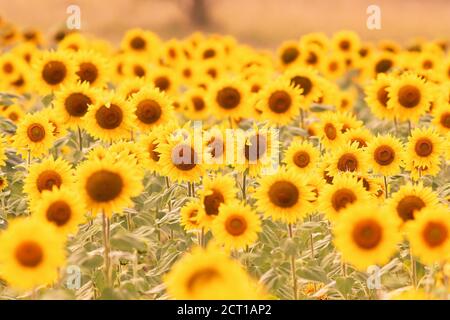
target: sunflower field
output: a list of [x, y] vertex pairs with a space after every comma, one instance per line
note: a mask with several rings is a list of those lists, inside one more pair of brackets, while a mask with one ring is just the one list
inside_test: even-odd
[[0, 299], [296, 299], [448, 299], [450, 295], [450, 143], [450, 43], [444, 39], [416, 40], [405, 45], [393, 41], [367, 42], [352, 31], [343, 30], [330, 35], [318, 32], [282, 42], [276, 50], [259, 49], [239, 42], [233, 36], [195, 32], [184, 38], [164, 40], [150, 30], [128, 29], [119, 45], [76, 31], [58, 32], [54, 43], [47, 42], [38, 30], [23, 31], [3, 19], [0, 24], [0, 295]]

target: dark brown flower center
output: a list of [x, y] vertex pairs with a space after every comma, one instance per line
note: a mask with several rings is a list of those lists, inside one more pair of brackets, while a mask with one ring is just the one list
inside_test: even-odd
[[225, 228], [229, 234], [233, 235], [234, 236], [239, 236], [245, 233], [245, 232], [247, 228], [247, 222], [244, 217], [243, 217], [239, 215], [232, 215], [226, 220], [225, 224]]
[[92, 63], [88, 62], [84, 62], [79, 65], [79, 69], [76, 73], [78, 76], [81, 82], [86, 81], [91, 84], [95, 82], [98, 76], [98, 70], [96, 65]]
[[135, 50], [145, 50], [146, 44], [146, 40], [139, 36], [136, 36], [132, 38], [130, 42], [131, 47]]
[[368, 250], [376, 248], [380, 243], [382, 239], [383, 230], [382, 229], [378, 222], [372, 219], [367, 219], [360, 221], [355, 225], [353, 229], [352, 234], [353, 239], [357, 246], [363, 249]]
[[197, 154], [194, 149], [190, 146], [185, 144], [178, 144], [172, 151], [172, 163], [180, 170], [185, 171], [192, 170], [196, 165], [198, 158]]
[[46, 170], [42, 172], [41, 172], [38, 177], [36, 181], [36, 185], [39, 192], [41, 192], [48, 189], [50, 192], [55, 185], [58, 188], [60, 188], [62, 181], [61, 175], [55, 171], [51, 170]]
[[397, 212], [399, 217], [404, 221], [413, 220], [414, 218], [414, 212], [420, 210], [425, 207], [425, 204], [423, 200], [417, 196], [411, 195], [407, 195], [398, 202], [396, 209]]
[[450, 129], [450, 113], [448, 112], [441, 114], [440, 121], [441, 125], [445, 127], [446, 128]]
[[354, 172], [358, 167], [358, 161], [355, 155], [350, 153], [346, 153], [340, 157], [338, 161], [337, 166], [340, 171], [347, 171]]
[[377, 92], [377, 99], [378, 101], [382, 106], [387, 107], [387, 104], [389, 100], [387, 88], [389, 87], [387, 86], [382, 86]]
[[98, 124], [101, 128], [106, 129], [114, 129], [120, 126], [122, 122], [123, 118], [123, 114], [122, 109], [118, 106], [114, 104], [110, 104], [109, 108], [104, 105], [99, 108], [96, 112], [95, 117]]
[[210, 215], [214, 215], [214, 216], [218, 215], [220, 205], [224, 202], [224, 198], [221, 192], [215, 189], [211, 189], [212, 193], [204, 197], [204, 201], [203, 202], [205, 209], [206, 214], [210, 216]]
[[160, 153], [156, 151], [157, 146], [158, 148], [158, 142], [157, 144], [154, 140], [153, 142], [149, 144], [148, 152], [149, 152], [150, 157], [153, 161], [158, 162], [160, 158]]
[[292, 100], [290, 96], [286, 91], [280, 91], [282, 90], [273, 92], [269, 98], [268, 105], [271, 111], [275, 113], [283, 113], [287, 111], [291, 106]]
[[387, 145], [382, 145], [378, 147], [377, 147], [374, 152], [374, 160], [379, 164], [385, 166], [390, 164], [394, 161], [395, 157], [395, 150], [391, 147]]
[[54, 202], [49, 206], [47, 210], [46, 215], [47, 220], [57, 225], [58, 226], [62, 226], [64, 225], [70, 220], [72, 212], [71, 207], [64, 201], [60, 200]]
[[197, 111], [201, 111], [205, 109], [205, 102], [203, 98], [198, 96], [193, 96], [191, 100], [195, 110]]
[[385, 73], [389, 71], [393, 64], [393, 63], [391, 60], [387, 59], [382, 59], [376, 63], [375, 68], [376, 73]]
[[296, 185], [288, 181], [277, 181], [271, 185], [268, 194], [270, 201], [275, 205], [282, 208], [289, 208], [294, 206], [298, 202], [299, 198], [299, 191]]
[[162, 114], [162, 109], [160, 105], [155, 101], [150, 99], [147, 99], [140, 102], [139, 103], [136, 108], [136, 115], [138, 119], [142, 122], [146, 124], [151, 124], [158, 121], [160, 118]]
[[262, 135], [258, 134], [254, 134], [256, 135], [253, 135], [248, 138], [248, 142], [245, 146], [244, 151], [245, 158], [250, 161], [256, 161], [259, 159], [266, 153], [267, 149], [267, 142], [266, 138]]
[[349, 204], [353, 203], [357, 198], [355, 194], [352, 190], [345, 188], [341, 188], [343, 189], [336, 190], [332, 196], [331, 202], [333, 207], [336, 211], [341, 211], [339, 210], [343, 209]]
[[206, 49], [203, 53], [203, 58], [206, 59], [212, 58], [216, 56], [216, 51], [214, 49], [210, 48], [208, 49]]
[[363, 148], [368, 146], [367, 145], [366, 141], [361, 138], [357, 137], [354, 137], [350, 139], [350, 143], [353, 144], [353, 143], [357, 143], [357, 147], [359, 148]]
[[302, 95], [307, 96], [310, 92], [312, 90], [313, 84], [311, 80], [309, 78], [301, 76], [293, 76], [295, 77], [291, 78], [291, 84], [302, 89], [303, 89]]
[[303, 151], [298, 151], [294, 154], [293, 159], [293, 163], [294, 161], [295, 165], [301, 168], [303, 168], [307, 167], [310, 162], [310, 156], [307, 152]]
[[341, 50], [345, 51], [349, 51], [351, 47], [351, 45], [350, 41], [346, 40], [342, 40], [339, 42], [339, 46]]
[[420, 90], [416, 87], [411, 85], [405, 85], [399, 89], [398, 96], [398, 100], [401, 105], [406, 108], [413, 108], [417, 106], [420, 102], [421, 98], [421, 94]]
[[335, 126], [333, 124], [329, 123], [326, 123], [324, 127], [324, 132], [326, 136], [329, 140], [333, 140], [336, 139], [337, 135], [337, 131]]
[[423, 230], [422, 236], [425, 242], [429, 247], [434, 248], [439, 246], [443, 244], [447, 239], [449, 235], [449, 231], [446, 226], [446, 225], [440, 222], [430, 221], [425, 225], [425, 226]]
[[164, 92], [169, 90], [170, 88], [171, 83], [169, 79], [167, 77], [163, 76], [162, 76], [154, 79], [154, 83], [155, 87], [159, 89]]
[[27, 129], [27, 135], [29, 139], [33, 142], [38, 142], [42, 141], [45, 137], [46, 134], [45, 129], [41, 124], [37, 123], [32, 123], [34, 124], [29, 125]]
[[92, 104], [92, 100], [87, 96], [82, 93], [71, 93], [66, 99], [64, 103], [65, 108], [69, 115], [75, 117], [82, 117], [87, 113], [89, 105]]
[[423, 138], [418, 139], [415, 145], [415, 151], [418, 156], [425, 157], [429, 156], [433, 151], [433, 144], [431, 140], [427, 138], [423, 137]]
[[3, 71], [8, 74], [12, 73], [14, 71], [14, 67], [12, 63], [8, 62], [6, 62], [3, 66]]
[[144, 77], [146, 74], [145, 68], [140, 65], [134, 65], [133, 70], [135, 76], [140, 77]]
[[241, 96], [239, 92], [236, 88], [230, 87], [225, 87], [218, 91], [216, 98], [216, 100], [220, 107], [221, 107], [228, 110], [229, 109], [233, 109], [237, 107], [240, 103], [241, 99]]
[[17, 246], [15, 252], [15, 256], [17, 260], [21, 265], [25, 267], [32, 268], [36, 267], [43, 261], [44, 257], [44, 253], [41, 247], [37, 242], [30, 240], [24, 241]]
[[63, 82], [67, 74], [67, 69], [64, 63], [60, 61], [48, 61], [44, 66], [42, 72], [42, 77], [45, 82], [50, 85], [57, 85]]
[[295, 47], [288, 47], [290, 48], [286, 48], [282, 53], [281, 58], [284, 64], [289, 64], [295, 61], [298, 57], [300, 53], [298, 49]]
[[186, 285], [187, 291], [192, 293], [197, 291], [199, 288], [203, 289], [208, 286], [208, 284], [216, 280], [221, 278], [221, 276], [219, 272], [211, 267], [206, 267], [202, 269], [197, 271], [190, 276], [186, 283]]
[[123, 189], [124, 183], [122, 177], [118, 174], [114, 172], [107, 170], [100, 170], [91, 174], [87, 179], [85, 187], [88, 194], [91, 199], [97, 202], [107, 202], [115, 199], [119, 196]]

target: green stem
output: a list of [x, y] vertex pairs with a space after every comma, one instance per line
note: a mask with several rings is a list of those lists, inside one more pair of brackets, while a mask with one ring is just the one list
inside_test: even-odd
[[[293, 290], [293, 294], [294, 300], [298, 300], [297, 284], [296, 271], [295, 256], [293, 255], [291, 255], [290, 263], [291, 265], [291, 270], [293, 286], [292, 288]], [[290, 222], [288, 225], [288, 234], [290, 239], [293, 239], [293, 234], [292, 225]]]

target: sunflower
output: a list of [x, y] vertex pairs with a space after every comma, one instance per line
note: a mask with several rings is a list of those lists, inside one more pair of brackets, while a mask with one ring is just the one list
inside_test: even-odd
[[91, 51], [78, 51], [75, 55], [76, 70], [76, 74], [78, 77], [78, 81], [82, 82], [86, 82], [92, 87], [103, 88], [106, 86], [107, 82], [110, 77], [110, 70], [109, 65], [107, 60], [98, 53], [94, 51], [90, 50]]
[[171, 39], [165, 42], [164, 41], [163, 47], [160, 52], [160, 57], [164, 62], [166, 65], [175, 67], [186, 60], [186, 56], [184, 54], [183, 50], [183, 46], [180, 40], [176, 39]]
[[235, 159], [230, 157], [229, 154], [234, 155], [235, 151], [234, 147], [234, 141], [230, 146], [228, 142], [235, 139], [229, 139], [234, 136], [229, 130], [227, 133], [223, 125], [221, 126], [216, 125], [203, 132], [204, 147], [210, 156], [207, 160], [211, 162], [207, 162], [209, 169], [213, 170], [217, 170], [229, 164], [234, 163]]
[[214, 177], [205, 176], [203, 181], [203, 188], [198, 192], [202, 209], [199, 219], [203, 227], [211, 227], [212, 222], [215, 220], [219, 213], [220, 207], [224, 204], [229, 204], [236, 200], [237, 189], [233, 178], [228, 175], [218, 175]]
[[180, 209], [180, 223], [186, 231], [193, 230], [197, 230], [201, 228], [201, 223], [199, 219], [202, 208], [200, 203], [198, 200], [194, 200], [187, 203]]
[[47, 223], [54, 225], [57, 231], [63, 235], [76, 234], [78, 227], [78, 225], [84, 222], [85, 209], [82, 201], [80, 201], [78, 194], [74, 193], [70, 189], [62, 187], [62, 188], [49, 191], [46, 190], [42, 192], [42, 196], [40, 200], [33, 209], [33, 217]]
[[424, 208], [416, 219], [407, 226], [407, 233], [409, 242], [410, 242], [412, 254], [418, 257], [421, 262], [429, 265], [438, 262], [443, 262], [450, 258], [450, 212], [447, 206], [441, 205], [433, 208]]
[[85, 116], [88, 111], [90, 105], [95, 105], [98, 98], [102, 93], [98, 90], [90, 87], [87, 82], [82, 83], [79, 82], [61, 87], [61, 89], [55, 92], [54, 109], [56, 117], [64, 124], [72, 128], [79, 126], [83, 126]]
[[388, 108], [391, 109], [396, 116], [400, 121], [404, 121], [408, 120], [417, 122], [419, 118], [429, 110], [433, 93], [430, 85], [413, 73], [406, 73], [394, 79], [388, 89], [388, 95], [389, 99], [387, 103]]
[[229, 204], [222, 204], [219, 209], [219, 214], [212, 224], [212, 232], [218, 244], [223, 244], [226, 248], [235, 249], [242, 249], [255, 243], [258, 237], [258, 233], [261, 232], [261, 223], [259, 218], [255, 211], [253, 211], [250, 207], [243, 204], [235, 203]]
[[37, 113], [41, 114], [48, 119], [49, 122], [52, 126], [52, 133], [55, 138], [58, 139], [65, 137], [67, 134], [67, 127], [55, 113], [55, 109], [52, 106], [41, 109]]
[[389, 75], [383, 74], [379, 74], [376, 79], [364, 88], [365, 94], [366, 95], [365, 100], [374, 115], [379, 118], [393, 120], [395, 116], [391, 109], [388, 108], [389, 94], [388, 96], [389, 89], [393, 81], [393, 77]]
[[135, 113], [137, 126], [141, 131], [145, 132], [154, 128], [155, 127], [165, 124], [171, 120], [174, 115], [172, 103], [171, 99], [167, 95], [156, 88], [146, 87], [134, 94], [130, 100], [130, 104]]
[[345, 61], [345, 59], [340, 55], [336, 55], [332, 54], [334, 55], [325, 56], [323, 60], [322, 58], [321, 64], [319, 68], [321, 72], [326, 78], [331, 80], [335, 80], [343, 76], [346, 70]]
[[342, 138], [344, 144], [356, 144], [358, 148], [365, 148], [371, 143], [374, 138], [372, 133], [367, 129], [364, 127], [361, 127], [357, 128], [353, 128], [349, 129], [343, 133]]
[[115, 213], [121, 214], [123, 209], [133, 204], [132, 197], [138, 196], [141, 192], [142, 188], [142, 176], [134, 163], [126, 161], [122, 159], [114, 159], [112, 155], [108, 155], [101, 160], [96, 159], [85, 161], [77, 168], [76, 173], [77, 189], [83, 201], [86, 203], [87, 209], [92, 210], [92, 214], [97, 214], [102, 213], [110, 217]]
[[140, 29], [135, 28], [127, 31], [123, 38], [121, 42], [121, 47], [124, 51], [139, 54], [143, 54], [152, 57], [156, 57], [159, 55], [159, 51], [161, 47], [161, 41], [154, 33]]
[[430, 167], [435, 164], [440, 165], [440, 158], [443, 154], [445, 149], [444, 140], [432, 126], [427, 128], [417, 128], [413, 130], [406, 146], [406, 150], [408, 158], [416, 167], [423, 168]]
[[115, 153], [118, 159], [128, 161], [133, 163], [139, 168], [145, 168], [146, 161], [147, 159], [146, 155], [143, 151], [138, 144], [133, 141], [119, 141], [114, 143], [109, 147], [108, 152]]
[[302, 104], [302, 88], [294, 87], [290, 81], [284, 78], [279, 78], [279, 79], [268, 83], [258, 94], [258, 101], [255, 107], [262, 112], [262, 118], [269, 120], [269, 122], [280, 125], [284, 125], [290, 123], [293, 119], [299, 115], [300, 107]]
[[5, 191], [8, 186], [8, 181], [6, 176], [1, 176], [0, 174], [0, 192]]
[[370, 199], [370, 195], [364, 188], [362, 181], [358, 181], [357, 177], [348, 173], [338, 174], [333, 177], [332, 184], [325, 185], [318, 199], [320, 209], [324, 212], [329, 220], [335, 222], [340, 218], [341, 212], [342, 210], [353, 206], [357, 204], [366, 202]]
[[359, 37], [356, 33], [352, 31], [343, 30], [333, 34], [331, 41], [333, 47], [336, 51], [347, 55], [353, 52], [358, 52], [361, 45]]
[[150, 73], [151, 67], [148, 62], [148, 59], [143, 56], [128, 55], [124, 57], [123, 62], [121, 69], [122, 75], [126, 78], [132, 78], [136, 77], [141, 78], [147, 78]]
[[342, 125], [341, 132], [344, 133], [351, 129], [355, 129], [363, 127], [363, 121], [357, 119], [357, 118], [353, 113], [349, 112], [338, 112], [336, 113], [337, 121], [341, 123], [342, 123]]
[[19, 69], [18, 65], [22, 62], [21, 61], [18, 57], [15, 56], [11, 53], [5, 53], [1, 55], [0, 56], [0, 74], [3, 81], [3, 79], [12, 81], [18, 77]]
[[186, 254], [174, 264], [169, 272], [164, 278], [169, 296], [176, 299], [191, 300], [204, 299], [213, 300], [258, 299], [260, 295], [254, 282], [246, 273], [239, 263], [229, 258], [217, 248], [214, 246], [209, 246], [205, 249], [195, 247], [191, 252]]
[[434, 108], [432, 113], [433, 115], [433, 120], [432, 122], [435, 127], [440, 133], [444, 135], [448, 135], [450, 132], [450, 105], [448, 102], [444, 104], [442, 104], [436, 108]]
[[363, 67], [362, 77], [364, 77], [367, 79], [372, 79], [382, 74], [387, 74], [393, 70], [396, 66], [398, 64], [397, 60], [396, 55], [390, 52], [375, 52]]
[[300, 57], [301, 64], [304, 65], [317, 69], [321, 66], [322, 62], [324, 59], [324, 52], [322, 48], [317, 44], [311, 43], [313, 44], [304, 45], [300, 45], [301, 56]]
[[339, 95], [338, 93], [339, 102], [336, 106], [338, 111], [350, 114], [352, 111], [355, 104], [355, 100], [358, 98], [358, 94], [357, 90], [353, 87], [349, 88], [351, 89], [344, 90], [340, 90]]
[[388, 134], [386, 135], [379, 135], [370, 142], [366, 151], [369, 155], [370, 163], [372, 167], [374, 172], [381, 174], [385, 176], [391, 176], [400, 173], [403, 162], [405, 158], [404, 149], [402, 142], [398, 139]]
[[262, 176], [259, 180], [259, 187], [255, 193], [256, 204], [259, 211], [264, 213], [264, 215], [271, 218], [276, 221], [278, 220], [287, 223], [294, 223], [298, 220], [304, 217], [311, 212], [313, 207], [310, 201], [314, 201], [315, 197], [311, 187], [307, 186], [306, 181], [299, 174], [280, 168], [275, 174]]
[[202, 141], [198, 141], [190, 136], [188, 138], [177, 136], [168, 139], [168, 141], [159, 143], [155, 151], [159, 153], [160, 174], [169, 177], [171, 180], [181, 182], [181, 181], [196, 182], [205, 174], [205, 160], [209, 156], [203, 149], [201, 145]]
[[32, 289], [40, 285], [49, 285], [56, 281], [58, 277], [58, 269], [63, 266], [65, 258], [65, 251], [64, 247], [65, 241], [64, 237], [54, 232], [53, 227], [36, 219], [21, 218], [14, 221], [10, 222], [8, 229], [0, 234], [0, 272], [2, 276], [10, 286], [23, 290], [27, 290]]
[[300, 48], [299, 43], [298, 43], [294, 41], [289, 41], [282, 43], [278, 49], [277, 48], [278, 56], [278, 60], [282, 68], [286, 68], [296, 64], [298, 63], [301, 55], [300, 52]]
[[339, 122], [337, 117], [335, 113], [330, 112], [326, 112], [320, 115], [320, 121], [318, 127], [318, 131], [317, 135], [321, 138], [321, 142], [326, 148], [331, 149], [338, 146], [342, 143], [342, 129], [343, 125]]
[[41, 199], [42, 193], [45, 190], [51, 191], [55, 188], [67, 187], [68, 188], [72, 187], [74, 182], [73, 171], [68, 162], [60, 158], [54, 159], [50, 157], [45, 159], [41, 162], [32, 164], [29, 168], [29, 173], [25, 178], [23, 190], [29, 197], [31, 203], [36, 203]]
[[38, 92], [45, 95], [51, 93], [60, 88], [61, 85], [67, 85], [76, 82], [76, 68], [72, 53], [65, 51], [50, 51], [48, 52], [44, 52], [33, 62], [33, 72], [36, 85], [34, 86]]
[[24, 112], [23, 108], [16, 104], [11, 104], [13, 105], [9, 105], [6, 109], [1, 111], [0, 114], [1, 115], [7, 119], [11, 121], [16, 124], [20, 123], [20, 122], [25, 115], [25, 110]]
[[290, 82], [295, 87], [302, 89], [301, 94], [303, 98], [300, 108], [307, 110], [312, 103], [321, 97], [322, 93], [319, 80], [321, 79], [316, 70], [309, 67], [297, 67], [287, 70], [283, 75], [283, 77], [286, 77]]
[[303, 35], [300, 40], [300, 45], [302, 46], [306, 46], [310, 44], [313, 44], [318, 46], [323, 50], [321, 51], [325, 51], [329, 50], [330, 40], [326, 34], [322, 32], [314, 32]]
[[163, 142], [162, 137], [167, 133], [164, 127], [154, 128], [150, 133], [144, 135], [140, 135], [138, 145], [141, 151], [143, 158], [142, 162], [145, 169], [151, 172], [160, 172], [160, 154], [157, 150], [160, 143]]
[[348, 172], [364, 174], [368, 171], [369, 158], [365, 150], [358, 147], [358, 143], [354, 143], [350, 144], [344, 144], [334, 150], [330, 159], [330, 164], [328, 168], [330, 175], [334, 176], [340, 173]]
[[393, 217], [383, 210], [380, 210], [378, 206], [370, 203], [361, 203], [342, 210], [341, 216], [334, 229], [334, 243], [336, 247], [342, 254], [342, 260], [353, 265], [359, 270], [363, 271], [371, 265], [382, 265], [386, 264], [397, 249], [397, 245], [401, 240], [401, 236], [397, 229], [396, 224], [392, 222]]
[[247, 113], [248, 105], [248, 98], [250, 90], [245, 82], [234, 79], [226, 78], [214, 83], [209, 90], [207, 100], [208, 98], [208, 103], [212, 108], [212, 110], [217, 117], [221, 118], [232, 117], [232, 118], [245, 117]]
[[393, 216], [397, 217], [400, 224], [408, 222], [417, 218], [425, 208], [433, 208], [437, 205], [439, 201], [437, 196], [430, 187], [425, 187], [421, 182], [415, 185], [408, 183], [401, 186], [399, 190], [391, 196], [388, 202], [388, 209]]
[[149, 70], [149, 79], [152, 84], [161, 91], [171, 95], [177, 94], [179, 89], [179, 80], [176, 72], [172, 69], [164, 67], [160, 67], [153, 69]]
[[89, 106], [88, 112], [84, 116], [85, 120], [84, 127], [89, 134], [104, 141], [110, 142], [129, 137], [135, 115], [133, 113], [129, 102], [126, 101], [118, 95], [111, 93], [104, 93], [98, 97], [94, 103]]
[[16, 132], [13, 138], [13, 145], [22, 156], [26, 157], [28, 151], [32, 157], [38, 157], [47, 153], [50, 148], [52, 147], [55, 140], [53, 133], [54, 127], [49, 121], [48, 117], [41, 113], [36, 113], [32, 114], [26, 114], [17, 126]]
[[67, 34], [66, 34], [62, 40], [58, 42], [58, 50], [62, 50], [76, 52], [82, 50], [87, 50], [89, 47], [89, 42], [87, 38], [82, 34], [78, 32], [71, 32]]
[[320, 152], [309, 142], [298, 139], [293, 141], [285, 151], [284, 160], [283, 162], [286, 163], [287, 170], [292, 170], [300, 174], [312, 172], [316, 168], [320, 158]]
[[211, 114], [211, 110], [208, 99], [206, 99], [207, 95], [207, 91], [201, 88], [196, 87], [192, 87], [183, 93], [181, 99], [181, 103], [184, 107], [183, 113], [188, 119], [197, 120], [207, 119]]

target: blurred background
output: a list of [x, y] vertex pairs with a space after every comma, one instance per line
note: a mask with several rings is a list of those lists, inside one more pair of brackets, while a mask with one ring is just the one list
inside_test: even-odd
[[[450, 0], [444, 0], [324, 0], [145, 0], [0, 0], [0, 16], [22, 27], [38, 27], [46, 34], [50, 35], [63, 26], [68, 15], [65, 11], [70, 4], [80, 5], [82, 22], [81, 31], [100, 36], [117, 43], [128, 28], [139, 27], [152, 30], [165, 39], [184, 36], [196, 30], [225, 33], [233, 35], [243, 42], [262, 48], [273, 48], [286, 39], [296, 39], [306, 33], [320, 31], [330, 34], [341, 29], [351, 29], [357, 31], [365, 40], [392, 39], [402, 42], [415, 37], [435, 38], [448, 37], [450, 33]], [[368, 30], [366, 26], [367, 15], [366, 10], [371, 3], [381, 7], [382, 30]]]

